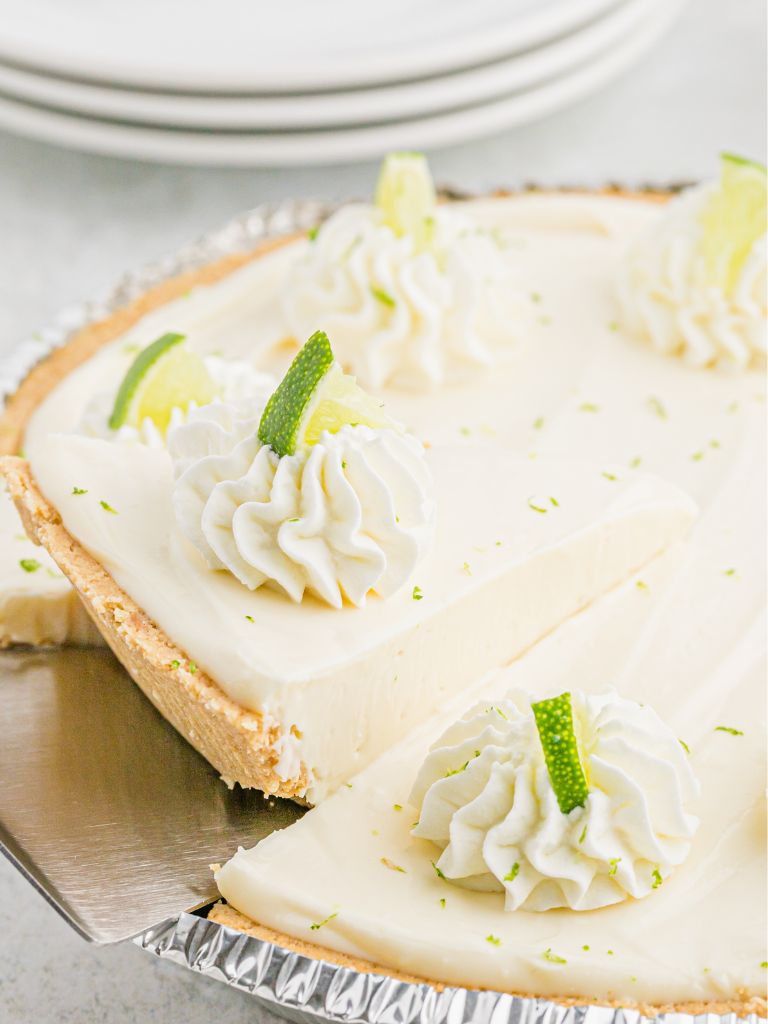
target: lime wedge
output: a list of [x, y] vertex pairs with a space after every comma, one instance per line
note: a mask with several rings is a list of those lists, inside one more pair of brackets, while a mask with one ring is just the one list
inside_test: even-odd
[[765, 166], [730, 154], [723, 154], [721, 158], [721, 172], [720, 187], [700, 215], [703, 233], [700, 245], [708, 280], [712, 284], [722, 287], [726, 294], [732, 294], [741, 271], [756, 240], [766, 231], [768, 214], [768, 179]]
[[436, 204], [436, 191], [425, 157], [417, 153], [393, 153], [385, 158], [376, 189], [375, 202], [383, 216], [383, 221], [398, 237], [411, 236], [417, 251], [430, 246], [434, 232], [434, 212]]
[[315, 445], [324, 430], [334, 434], [346, 425], [365, 425], [371, 427], [392, 427], [393, 423], [382, 411], [381, 406], [358, 386], [354, 378], [345, 374], [335, 361], [328, 337], [323, 331], [317, 331], [303, 346], [268, 402], [259, 425], [258, 436], [262, 443], [271, 447], [278, 456], [293, 455], [296, 451]]
[[169, 333], [162, 336], [140, 352], [128, 370], [119, 388], [108, 424], [114, 431], [125, 425], [139, 427], [148, 417], [163, 434], [169, 425], [173, 408], [178, 407], [186, 409], [193, 402], [199, 405], [207, 404], [216, 397], [217, 389], [206, 368], [202, 357], [183, 346], [185, 335]]
[[568, 814], [576, 807], [584, 806], [589, 790], [579, 754], [573, 719], [571, 695], [568, 691], [558, 696], [532, 704], [533, 711], [551, 784], [562, 814]]

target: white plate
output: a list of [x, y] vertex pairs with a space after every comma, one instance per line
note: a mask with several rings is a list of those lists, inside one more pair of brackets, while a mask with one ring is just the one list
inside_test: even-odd
[[619, 0], [299, 0], [260, 3], [254, 0], [137, 0], [120, 4], [94, 0], [27, 0], [4, 4], [0, 24], [0, 56], [4, 61], [73, 77], [148, 88], [169, 88], [196, 92], [225, 91], [265, 92], [328, 89], [415, 78], [470, 66], [514, 53], [566, 34], [617, 4]]
[[406, 148], [427, 149], [473, 138], [540, 118], [579, 100], [598, 89], [639, 59], [662, 35], [677, 16], [686, 0], [669, 0], [627, 39], [604, 55], [577, 70], [531, 90], [466, 110], [389, 125], [313, 132], [231, 134], [175, 131], [122, 125], [63, 114], [0, 98], [0, 127], [26, 135], [78, 149], [159, 162], [229, 166], [278, 166], [331, 163], [380, 157], [384, 152]]
[[137, 91], [72, 81], [0, 65], [0, 94], [65, 111], [106, 118], [177, 127], [225, 129], [299, 129], [369, 123], [408, 118], [483, 102], [544, 82], [596, 57], [631, 33], [646, 15], [668, 0], [627, 0], [613, 10], [566, 37], [532, 51], [493, 64], [424, 81], [358, 90], [302, 96], [217, 97]]

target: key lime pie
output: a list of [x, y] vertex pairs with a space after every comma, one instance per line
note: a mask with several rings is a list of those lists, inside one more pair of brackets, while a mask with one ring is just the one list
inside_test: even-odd
[[226, 780], [314, 805], [298, 823], [234, 857], [216, 873], [223, 898], [210, 917], [313, 956], [404, 977], [597, 1004], [764, 1012], [763, 636], [765, 267], [765, 170], [725, 157], [720, 181], [662, 204], [630, 195], [542, 193], [438, 204], [423, 158], [403, 153], [386, 161], [373, 203], [345, 206], [312, 232], [186, 283], [104, 330], [101, 342], [38, 403], [23, 432], [27, 460], [4, 459], [5, 476], [29, 533], [49, 550], [133, 679]]

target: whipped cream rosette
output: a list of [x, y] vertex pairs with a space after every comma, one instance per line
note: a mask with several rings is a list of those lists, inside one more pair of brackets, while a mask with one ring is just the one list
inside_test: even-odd
[[435, 868], [448, 881], [475, 890], [504, 892], [507, 910], [545, 911], [557, 907], [588, 911], [652, 893], [687, 856], [699, 821], [690, 811], [699, 790], [681, 743], [652, 709], [610, 693], [595, 697], [576, 692], [533, 704], [528, 695], [517, 693], [494, 705], [479, 703], [437, 740], [418, 774], [410, 801], [421, 810], [412, 835], [432, 841], [443, 849]]
[[618, 283], [618, 297], [626, 327], [662, 353], [679, 357], [696, 367], [724, 365], [742, 369], [764, 362], [768, 341], [768, 302], [766, 290], [768, 267], [768, 235], [766, 231], [766, 169], [732, 157], [724, 157], [721, 180], [688, 190], [661, 211], [658, 221], [630, 247], [621, 266]]
[[364, 387], [376, 390], [388, 385], [416, 390], [432, 389], [494, 362], [500, 350], [511, 345], [523, 306], [517, 291], [511, 257], [492, 234], [480, 228], [469, 215], [436, 203], [435, 191], [423, 157], [409, 154], [388, 157], [380, 179], [376, 203], [347, 205], [325, 221], [286, 281], [283, 298], [285, 316], [296, 337], [306, 337], [319, 323], [333, 339], [335, 352], [343, 368], [356, 376]]
[[435, 522], [431, 483], [422, 445], [395, 425], [336, 365], [326, 336], [318, 333], [306, 344], [266, 406], [257, 399], [239, 403], [219, 403], [191, 412], [187, 423], [171, 430], [168, 441], [176, 476], [173, 498], [176, 523], [213, 569], [227, 570], [251, 590], [269, 584], [299, 602], [307, 591], [338, 609], [345, 600], [361, 607], [371, 591], [387, 598], [406, 582], [430, 543]]

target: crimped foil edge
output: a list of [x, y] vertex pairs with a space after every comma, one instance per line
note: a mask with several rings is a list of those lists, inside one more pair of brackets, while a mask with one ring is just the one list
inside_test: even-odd
[[[471, 1020], [475, 1024], [650, 1024], [651, 1020], [666, 1024], [760, 1024], [757, 1015], [668, 1013], [649, 1018], [636, 1010], [594, 1006], [563, 1006], [548, 1000], [448, 986], [440, 991], [428, 984], [407, 982], [310, 958], [194, 915], [182, 914], [149, 929], [133, 940], [139, 947], [159, 957], [247, 992], [276, 1014], [293, 1021], [308, 1022], [332, 1021], [358, 1024], [458, 1024]], [[37, 364], [83, 328], [115, 312], [151, 288], [171, 278], [231, 254], [254, 248], [261, 241], [310, 229], [334, 211], [337, 205], [317, 200], [288, 200], [258, 206], [174, 253], [124, 276], [114, 288], [95, 301], [74, 305], [62, 311], [51, 326], [22, 341], [0, 364], [0, 409]], [[471, 198], [464, 193], [445, 190], [447, 198]], [[648, 187], [647, 191], [679, 191], [680, 185], [664, 188]]]
[[469, 1020], [476, 1024], [663, 1024], [736, 1024], [741, 1021], [758, 1024], [758, 1015], [665, 1013], [651, 1018], [636, 1010], [587, 1005], [565, 1006], [540, 998], [515, 996], [503, 993], [447, 987], [440, 990], [426, 983], [400, 981], [384, 975], [365, 973], [298, 954], [269, 942], [193, 915], [183, 914], [176, 919], [168, 919], [133, 940], [143, 949], [249, 993], [274, 1013], [297, 1022], [337, 1022], [345, 1024], [460, 1024]]

